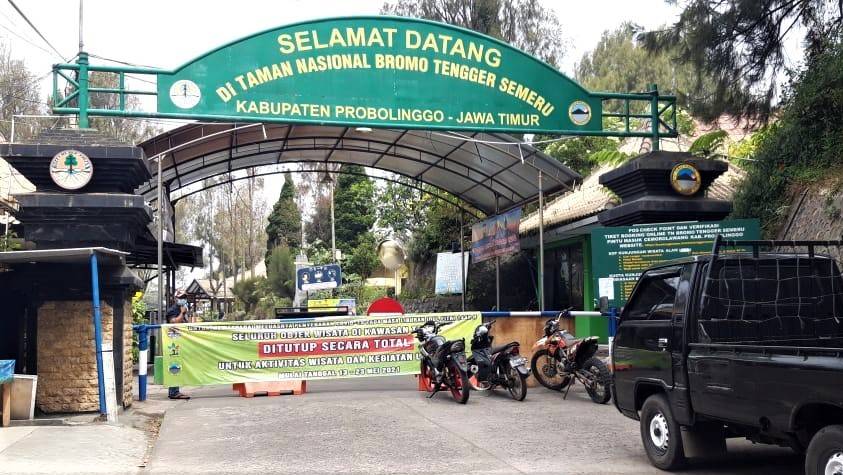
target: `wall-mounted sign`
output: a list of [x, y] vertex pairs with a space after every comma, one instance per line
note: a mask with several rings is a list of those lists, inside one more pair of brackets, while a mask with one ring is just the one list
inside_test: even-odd
[[463, 252], [453, 253], [451, 252], [437, 253], [436, 271], [435, 276], [435, 294], [462, 294], [463, 290], [463, 284], [468, 272], [469, 252]]
[[475, 263], [494, 257], [510, 255], [516, 253], [520, 250], [519, 230], [521, 214], [521, 209], [517, 208], [507, 213], [491, 217], [479, 223], [473, 224], [471, 229], [472, 235], [471, 256]]
[[681, 257], [710, 253], [715, 238], [718, 234], [729, 240], [760, 240], [760, 227], [757, 219], [736, 220], [709, 222], [690, 222], [649, 224], [627, 227], [612, 227], [597, 229], [591, 232], [593, 276], [593, 288], [597, 290], [597, 296], [608, 296], [610, 305], [618, 307], [625, 305], [627, 299], [639, 276], [650, 265]]
[[297, 270], [297, 289], [304, 291], [338, 288], [341, 284], [341, 270], [339, 265], [334, 264], [329, 265], [308, 267], [302, 268]]
[[80, 151], [74, 150], [64, 150], [56, 154], [51, 161], [49, 171], [52, 180], [60, 187], [69, 190], [76, 190], [81, 188], [88, 184], [92, 177], [93, 171], [92, 163], [89, 157]]
[[496, 39], [465, 29], [418, 19], [381, 16], [325, 19], [267, 30], [225, 45], [198, 58], [173, 71], [157, 74], [158, 112], [219, 119], [432, 129], [501, 131], [516, 133], [602, 130], [602, 101], [553, 67]]

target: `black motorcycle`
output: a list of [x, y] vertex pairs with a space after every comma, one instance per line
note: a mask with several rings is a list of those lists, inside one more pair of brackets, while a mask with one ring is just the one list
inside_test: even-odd
[[[475, 390], [488, 390], [498, 386], [506, 388], [511, 396], [518, 401], [522, 401], [526, 398], [527, 388], [526, 378], [530, 375], [531, 370], [526, 366], [527, 359], [520, 355], [520, 344], [516, 342], [510, 342], [502, 346], [492, 347], [494, 337], [489, 333], [495, 320], [477, 326], [471, 341], [472, 356], [468, 358], [469, 372], [469, 382]], [[471, 381], [472, 376], [476, 382]]]
[[470, 387], [468, 381], [464, 339], [448, 340], [437, 333], [448, 323], [438, 323], [431, 320], [413, 330], [413, 332], [420, 343], [419, 350], [421, 356], [420, 371], [420, 386], [431, 392], [430, 398], [442, 389], [449, 389], [452, 395], [457, 402], [464, 404], [468, 401]]

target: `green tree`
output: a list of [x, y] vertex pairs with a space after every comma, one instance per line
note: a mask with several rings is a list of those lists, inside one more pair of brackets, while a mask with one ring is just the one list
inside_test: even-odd
[[[653, 52], [646, 50], [636, 39], [636, 35], [641, 32], [641, 27], [626, 21], [613, 31], [604, 31], [595, 49], [585, 54], [576, 68], [575, 77], [577, 81], [591, 91], [604, 91], [628, 93], [643, 92], [647, 91], [650, 84], [657, 84], [660, 93], [677, 95], [679, 107], [686, 108], [691, 101], [687, 93], [695, 88], [698, 80], [696, 72], [692, 66], [683, 64], [674, 60], [672, 50]], [[621, 112], [625, 105], [623, 101], [614, 100], [604, 103], [604, 111]], [[709, 95], [713, 90], [713, 82], [702, 80], [700, 88]], [[634, 112], [646, 112], [646, 108]]]
[[722, 150], [725, 146], [725, 142], [728, 138], [728, 133], [722, 130], [717, 130], [705, 134], [697, 138], [690, 146], [688, 150], [689, 153], [706, 158], [711, 158], [722, 154]]
[[234, 284], [232, 288], [232, 292], [239, 301], [243, 304], [245, 313], [248, 315], [253, 313], [256, 306], [264, 294], [263, 288], [266, 280], [264, 277], [255, 277], [243, 279]]
[[[545, 153], [551, 156], [583, 176], [589, 175], [592, 169], [598, 164], [594, 155], [598, 152], [605, 151], [616, 152], [620, 144], [619, 140], [615, 138], [595, 136], [582, 136], [584, 137], [567, 138], [538, 145], [537, 147]], [[537, 136], [536, 141], [543, 141], [551, 136]]]
[[[424, 202], [426, 213], [426, 225], [417, 229], [408, 245], [407, 253], [410, 260], [419, 263], [428, 263], [440, 252], [451, 250], [452, 242], [458, 245], [462, 237], [460, 230], [461, 221], [460, 217], [463, 212], [458, 206], [441, 198], [428, 195]], [[464, 214], [463, 223], [468, 227], [471, 223]], [[453, 203], [459, 202], [455, 198]]]
[[377, 254], [377, 240], [375, 235], [371, 231], [363, 234], [359, 237], [357, 246], [352, 251], [348, 257], [344, 267], [350, 272], [357, 274], [365, 281], [381, 264]]
[[267, 285], [269, 290], [277, 297], [282, 297], [293, 298], [295, 294], [295, 287], [296, 271], [294, 261], [294, 257], [287, 246], [281, 245], [274, 248], [270, 255], [267, 267]]
[[335, 231], [337, 248], [342, 250], [344, 254], [348, 254], [358, 245], [360, 237], [371, 230], [375, 220], [374, 185], [362, 166], [346, 164], [342, 166], [334, 193], [335, 223]]
[[284, 246], [291, 249], [297, 249], [301, 247], [302, 216], [295, 202], [295, 187], [290, 173], [285, 175], [285, 181], [278, 199], [269, 215], [266, 230], [267, 240], [266, 261], [269, 262], [270, 254], [277, 246]]
[[[140, 298], [137, 299], [133, 298], [131, 306], [132, 312], [132, 324], [135, 325], [145, 324], [149, 323], [146, 318], [147, 304]], [[138, 362], [139, 348], [138, 333], [133, 331], [132, 354], [133, 362]]]
[[538, 0], [399, 0], [385, 4], [381, 10], [381, 14], [402, 16], [427, 19], [470, 29], [504, 41], [552, 65], [558, 65], [565, 53], [565, 49], [558, 18], [552, 11], [544, 8]]
[[[804, 31], [804, 42], [808, 55], [818, 54], [827, 48], [843, 21], [843, 2], [833, 2], [826, 0], [782, 0], [750, 1], [687, 0], [683, 11], [676, 23], [667, 28], [641, 34], [644, 47], [651, 51], [670, 51], [675, 53], [678, 60], [693, 66], [698, 73], [698, 80], [689, 96], [694, 105], [693, 110], [695, 116], [711, 119], [727, 113], [753, 118], [767, 119], [773, 111], [780, 74], [788, 70], [785, 46], [789, 37]], [[717, 83], [710, 95], [703, 84], [709, 77]]]
[[426, 200], [427, 190], [432, 189], [430, 185], [426, 185], [402, 176], [397, 176], [391, 180], [382, 182], [382, 186], [376, 188], [376, 199], [378, 203], [377, 212], [377, 221], [380, 228], [388, 229], [390, 233], [405, 242], [409, 241], [413, 234], [427, 224], [425, 204]]
[[763, 131], [753, 157], [747, 168], [748, 175], [734, 197], [733, 216], [739, 218], [749, 217], [760, 218], [765, 237], [775, 237], [785, 217], [789, 202], [788, 189], [797, 183], [802, 187], [809, 183], [828, 176], [829, 170], [839, 169], [843, 152], [843, 72], [843, 44], [841, 28], [829, 37], [829, 46], [820, 53], [809, 55], [807, 64], [789, 87], [780, 120]]

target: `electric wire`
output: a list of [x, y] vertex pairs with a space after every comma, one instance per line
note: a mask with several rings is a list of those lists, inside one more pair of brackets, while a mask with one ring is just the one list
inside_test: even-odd
[[[38, 29], [20, 9], [14, 2], [13, 0], [7, 0], [18, 13], [41, 38], [58, 56], [64, 60], [64, 56], [44, 37]], [[69, 62], [66, 59], [65, 62]]]
[[[51, 51], [23, 36], [4, 25], [0, 24], [0, 28], [2, 28], [21, 40], [33, 47], [34, 47], [48, 54], [52, 54]], [[8, 18], [5, 14], [4, 17]]]

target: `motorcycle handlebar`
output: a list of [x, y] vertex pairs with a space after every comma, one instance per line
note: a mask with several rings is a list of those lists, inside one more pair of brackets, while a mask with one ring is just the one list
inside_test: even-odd
[[563, 316], [568, 316], [570, 312], [574, 309], [574, 306], [567, 307], [569, 308], [564, 309], [558, 313], [555, 319], [556, 321], [560, 320]]
[[417, 334], [421, 333], [425, 327], [433, 326], [433, 333], [438, 333], [441, 328], [445, 324], [433, 321], [429, 321], [424, 324], [420, 326], [416, 327], [412, 330], [412, 333]]

